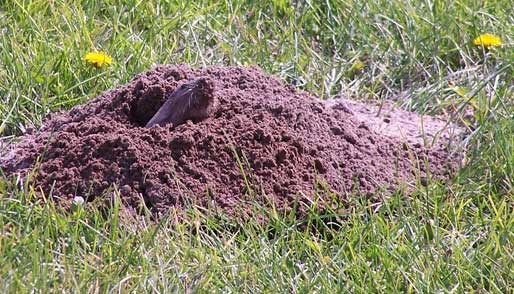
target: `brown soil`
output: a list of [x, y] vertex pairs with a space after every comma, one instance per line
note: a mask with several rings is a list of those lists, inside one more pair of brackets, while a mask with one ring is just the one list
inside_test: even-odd
[[[331, 191], [316, 194], [321, 197], [336, 197], [342, 202], [355, 193], [370, 195], [378, 191], [392, 192], [400, 183], [427, 178], [427, 161], [431, 175], [445, 179], [454, 169], [453, 162], [439, 145], [427, 149], [420, 142], [404, 141], [391, 134], [384, 135], [377, 132], [377, 124], [354, 113], [367, 113], [350, 102], [325, 103], [307, 93], [298, 91], [255, 67], [214, 67], [195, 69], [188, 66], [161, 66], [137, 76], [128, 84], [104, 93], [88, 103], [49, 117], [38, 132], [24, 135], [9, 154], [0, 159], [0, 166], [7, 175], [20, 174], [23, 178], [36, 166], [34, 183], [46, 193], [50, 193], [66, 201], [78, 195], [89, 201], [102, 194], [110, 187], [117, 187], [126, 205], [135, 209], [145, 206], [158, 215], [165, 213], [172, 207], [180, 208], [190, 204], [217, 209], [232, 215], [245, 210], [248, 196], [265, 205], [270, 199], [279, 208], [289, 208], [295, 200], [308, 204], [315, 198], [316, 191]], [[171, 125], [144, 127], [165, 101], [165, 97], [182, 84], [201, 76], [214, 80], [216, 107], [208, 119], [195, 123], [190, 121], [178, 126]]]

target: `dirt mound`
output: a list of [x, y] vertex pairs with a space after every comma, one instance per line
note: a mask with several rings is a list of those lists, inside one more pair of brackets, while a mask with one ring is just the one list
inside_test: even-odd
[[[351, 193], [371, 194], [379, 190], [392, 191], [401, 181], [409, 181], [427, 176], [427, 162], [431, 173], [444, 178], [452, 169], [448, 164], [447, 153], [440, 149], [425, 149], [419, 144], [406, 144], [395, 138], [383, 136], [372, 130], [368, 124], [355, 118], [351, 110], [339, 103], [327, 104], [306, 93], [298, 91], [255, 67], [214, 67], [195, 69], [188, 66], [161, 66], [137, 76], [128, 84], [104, 93], [88, 103], [64, 112], [51, 115], [37, 133], [25, 135], [10, 154], [0, 162], [5, 173], [25, 176], [36, 166], [33, 182], [44, 191], [68, 200], [79, 194], [89, 202], [112, 186], [118, 187], [125, 204], [136, 209], [144, 205], [157, 214], [165, 213], [170, 207], [180, 207], [191, 204], [219, 208], [230, 214], [245, 208], [244, 201], [250, 195], [263, 202], [272, 199], [277, 207], [290, 207], [295, 200], [308, 203], [317, 194], [329, 195], [318, 191], [329, 191], [343, 202]], [[167, 96], [183, 84], [201, 76], [214, 80], [216, 107], [207, 119], [194, 123], [190, 121], [177, 126], [172, 125], [144, 127], [165, 101]]]

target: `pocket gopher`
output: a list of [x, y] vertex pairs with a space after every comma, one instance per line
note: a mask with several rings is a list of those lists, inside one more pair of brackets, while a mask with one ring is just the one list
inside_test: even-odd
[[205, 119], [211, 115], [214, 109], [215, 100], [214, 95], [214, 81], [207, 77], [201, 77], [194, 80], [184, 83], [167, 96], [166, 102], [161, 106], [157, 112], [144, 127], [149, 128], [155, 125], [163, 126], [171, 122], [175, 126], [185, 123], [188, 119], [196, 123]]

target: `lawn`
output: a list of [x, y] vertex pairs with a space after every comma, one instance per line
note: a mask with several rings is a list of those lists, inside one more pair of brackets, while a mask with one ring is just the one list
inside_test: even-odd
[[[433, 182], [413, 188], [411, 193], [399, 191], [375, 205], [361, 198], [351, 199], [347, 210], [319, 213], [314, 209], [305, 220], [262, 209], [270, 220], [266, 225], [255, 222], [239, 223], [221, 216], [214, 218], [200, 209], [189, 211], [190, 221], [177, 223], [171, 218], [154, 221], [148, 216], [135, 217], [123, 214], [119, 201], [106, 210], [91, 204], [64, 211], [52, 202], [36, 196], [36, 188], [27, 184], [21, 188], [6, 179], [0, 180], [0, 293], [32, 292], [246, 292], [482, 292], [505, 293], [514, 291], [514, 60], [514, 3], [510, 0], [482, 1], [393, 0], [331, 1], [209, 1], [120, 1], [0, 0], [0, 136], [7, 141], [40, 124], [47, 114], [76, 106], [158, 64], [185, 63], [196, 66], [256, 64], [285, 81], [325, 99], [341, 95], [360, 100], [395, 100], [400, 107], [421, 113], [445, 115], [468, 128], [466, 163], [449, 183]], [[113, 65], [97, 69], [83, 61], [86, 53], [102, 50], [113, 57]], [[472, 43], [475, 38], [485, 32], [500, 36], [503, 45], [487, 49]]]

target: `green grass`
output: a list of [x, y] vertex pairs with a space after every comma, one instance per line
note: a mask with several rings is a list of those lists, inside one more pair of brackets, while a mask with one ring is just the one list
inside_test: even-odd
[[[377, 206], [356, 197], [344, 211], [312, 212], [304, 221], [263, 210], [271, 220], [267, 226], [250, 222], [241, 224], [192, 208], [190, 222], [175, 224], [167, 218], [156, 224], [147, 219], [131, 220], [117, 203], [107, 210], [90, 205], [67, 213], [40, 199], [34, 199], [33, 187], [27, 186], [20, 190], [7, 181], [0, 181], [0, 292], [59, 291], [95, 292], [118, 291], [151, 291], [168, 292], [189, 290], [247, 292], [510, 292], [514, 290], [514, 123], [512, 119], [514, 92], [514, 4], [509, 0], [485, 1], [397, 1], [303, 1], [291, 6], [288, 1], [207, 1], [184, 4], [180, 1], [101, 1], [36, 1], [0, 0], [0, 134], [7, 139], [20, 134], [29, 127], [37, 126], [49, 112], [71, 108], [159, 63], [187, 63], [199, 66], [214, 64], [256, 64], [300, 88], [327, 99], [342, 94], [358, 99], [378, 100], [395, 99], [404, 108], [426, 113], [449, 114], [453, 120], [461, 119], [467, 107], [475, 110], [468, 143], [468, 163], [449, 184], [429, 183], [409, 195], [399, 192]], [[100, 70], [87, 66], [82, 58], [86, 52], [103, 49], [114, 57], [115, 65]], [[470, 44], [473, 38], [486, 31], [502, 37], [504, 46], [488, 52]]]

